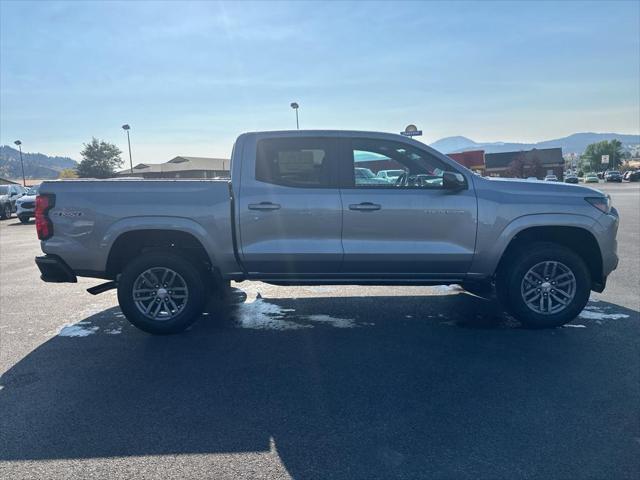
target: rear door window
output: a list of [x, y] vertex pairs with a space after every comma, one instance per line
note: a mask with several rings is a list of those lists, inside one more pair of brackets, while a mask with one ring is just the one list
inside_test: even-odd
[[337, 159], [337, 150], [334, 140], [321, 138], [278, 138], [260, 140], [257, 145], [257, 152], [255, 176], [258, 181], [274, 184], [293, 187], [314, 188], [331, 187], [335, 185], [335, 177], [334, 172]]

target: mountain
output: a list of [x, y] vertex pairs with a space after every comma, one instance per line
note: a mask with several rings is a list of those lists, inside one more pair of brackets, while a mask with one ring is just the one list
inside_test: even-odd
[[466, 137], [462, 136], [453, 136], [451, 137], [446, 137], [438, 140], [430, 145], [432, 147], [440, 152], [449, 153], [457, 151], [467, 150], [471, 150], [475, 148], [478, 144], [472, 140]]
[[563, 153], [571, 153], [582, 154], [589, 144], [605, 140], [617, 139], [622, 143], [625, 150], [630, 150], [632, 147], [640, 144], [640, 135], [633, 135], [610, 133], [603, 133], [584, 132], [573, 134], [565, 137], [533, 143], [497, 142], [476, 142], [468, 138], [460, 136], [450, 137], [443, 138], [432, 143], [430, 146], [443, 153], [452, 153], [473, 150], [485, 150], [486, 153], [495, 153], [512, 151], [529, 150], [535, 148], [549, 148], [558, 147], [562, 148]]
[[[58, 178], [59, 172], [66, 168], [76, 168], [78, 163], [71, 158], [55, 156], [51, 157], [41, 153], [23, 153], [24, 169], [26, 178], [37, 179], [53, 179]], [[0, 177], [4, 178], [17, 179], [21, 178], [22, 174], [20, 160], [20, 154], [18, 150], [6, 145], [0, 147]]]

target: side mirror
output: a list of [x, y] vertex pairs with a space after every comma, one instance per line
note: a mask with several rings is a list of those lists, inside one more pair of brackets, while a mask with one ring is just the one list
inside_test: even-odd
[[466, 181], [463, 175], [459, 173], [455, 172], [445, 171], [443, 174], [443, 185], [444, 189], [456, 191], [461, 190], [466, 188]]

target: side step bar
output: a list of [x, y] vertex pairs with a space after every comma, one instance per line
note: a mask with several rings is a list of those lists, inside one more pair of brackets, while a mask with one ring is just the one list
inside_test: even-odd
[[105, 283], [104, 283], [87, 289], [87, 292], [93, 295], [97, 295], [101, 293], [103, 293], [109, 290], [117, 288], [117, 284], [118, 285], [116, 281], [110, 281]]

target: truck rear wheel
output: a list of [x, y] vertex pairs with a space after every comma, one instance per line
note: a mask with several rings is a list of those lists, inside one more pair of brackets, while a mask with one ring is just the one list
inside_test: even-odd
[[203, 277], [194, 264], [187, 259], [171, 253], [156, 252], [144, 254], [125, 266], [118, 283], [118, 299], [122, 312], [133, 325], [146, 332], [154, 334], [171, 334], [183, 331], [198, 319], [204, 308], [206, 297], [206, 289]]
[[545, 328], [561, 326], [576, 318], [588, 301], [591, 283], [589, 270], [582, 258], [564, 246], [548, 242], [540, 242], [530, 245], [516, 253], [498, 274], [496, 284], [498, 295], [507, 310], [511, 314], [525, 326], [531, 328]]

